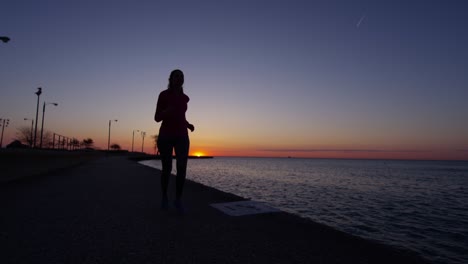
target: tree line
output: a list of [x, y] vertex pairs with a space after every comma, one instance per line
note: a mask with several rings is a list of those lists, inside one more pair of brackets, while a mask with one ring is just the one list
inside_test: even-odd
[[[32, 146], [34, 139], [34, 131], [30, 128], [26, 126], [17, 128], [17, 131], [15, 140], [19, 141], [22, 144], [28, 146]], [[66, 143], [57, 139], [56, 138], [54, 143], [53, 133], [49, 131], [45, 130], [42, 137], [42, 146], [47, 148], [51, 148], [56, 146], [58, 148]], [[71, 145], [73, 149], [79, 149], [83, 148], [88, 149], [92, 149], [94, 146], [94, 140], [90, 138], [86, 138], [81, 141], [77, 139], [72, 139], [66, 144]], [[36, 145], [41, 141], [40, 137], [39, 132], [36, 138]]]
[[[23, 144], [28, 146], [32, 146], [34, 138], [34, 133], [30, 127], [24, 126], [17, 129], [16, 139]], [[94, 149], [94, 140], [91, 138], [86, 138], [80, 141], [77, 139], [72, 139], [69, 143], [73, 149]], [[58, 149], [61, 146], [62, 142], [54, 141], [52, 132], [46, 130], [43, 134], [42, 142], [42, 146], [48, 148], [56, 147], [56, 145]], [[151, 136], [155, 154], [159, 154], [159, 149], [158, 151], [157, 145], [158, 135], [153, 135]], [[109, 146], [113, 150], [121, 150], [121, 145], [114, 143]], [[36, 145], [40, 139], [38, 134], [36, 141]]]

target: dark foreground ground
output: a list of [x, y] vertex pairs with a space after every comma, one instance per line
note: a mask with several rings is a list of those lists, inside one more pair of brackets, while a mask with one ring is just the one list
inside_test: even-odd
[[[287, 213], [275, 213], [236, 217], [227, 216], [208, 205], [212, 203], [238, 201], [244, 199], [193, 182], [187, 181], [184, 196], [187, 212], [183, 215], [177, 214], [173, 208], [169, 212], [159, 211], [159, 171], [141, 165], [125, 156], [101, 156], [90, 158], [69, 167], [16, 180], [0, 183], [0, 263], [215, 263], [425, 263], [421, 259], [409, 252], [405, 252], [357, 238]], [[171, 178], [171, 192], [175, 188]], [[9, 174], [14, 174], [15, 169], [11, 168]]]

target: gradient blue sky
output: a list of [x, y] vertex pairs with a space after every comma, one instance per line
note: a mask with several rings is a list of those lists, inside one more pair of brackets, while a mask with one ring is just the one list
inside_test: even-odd
[[[103, 149], [107, 146], [108, 119], [119, 119], [112, 126], [112, 141], [130, 149], [133, 129], [145, 130], [148, 135], [157, 133], [159, 126], [153, 120], [157, 94], [166, 87], [169, 72], [178, 67], [186, 74], [185, 92], [191, 97], [187, 117], [197, 128], [191, 135], [193, 151], [201, 151], [214, 155], [407, 158], [468, 159], [468, 33], [468, 3], [461, 1], [158, 1], [40, 1], [3, 0], [0, 6], [0, 33], [13, 39], [7, 44], [0, 43], [0, 117], [11, 119], [10, 125], [5, 131], [4, 142], [9, 143], [15, 136], [16, 128], [30, 124], [22, 118], [34, 118], [36, 109], [36, 87], [43, 87], [42, 101], [59, 103], [58, 107], [46, 106], [45, 129], [79, 139], [90, 137]], [[136, 144], [141, 144], [141, 137], [135, 137]], [[152, 145], [146, 144], [148, 153]]]

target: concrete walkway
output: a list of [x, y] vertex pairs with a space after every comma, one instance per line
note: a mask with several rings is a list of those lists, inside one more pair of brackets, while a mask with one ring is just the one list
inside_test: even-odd
[[[242, 198], [188, 181], [183, 198], [187, 207], [186, 214], [180, 215], [173, 209], [168, 212], [159, 211], [159, 171], [143, 166], [122, 156], [118, 157], [103, 157], [73, 168], [57, 171], [47, 176], [0, 184], [0, 263], [194, 263], [425, 263], [410, 253], [399, 251], [342, 233], [332, 229], [286, 213], [274, 213], [236, 217], [228, 216], [213, 208], [208, 204], [242, 200]], [[175, 178], [171, 178], [170, 190], [173, 195]]]

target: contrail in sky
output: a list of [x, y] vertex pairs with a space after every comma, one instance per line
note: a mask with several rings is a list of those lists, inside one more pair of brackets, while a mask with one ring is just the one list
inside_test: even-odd
[[356, 25], [356, 26], [358, 29], [365, 18], [367, 16], [363, 15], [360, 19]]

